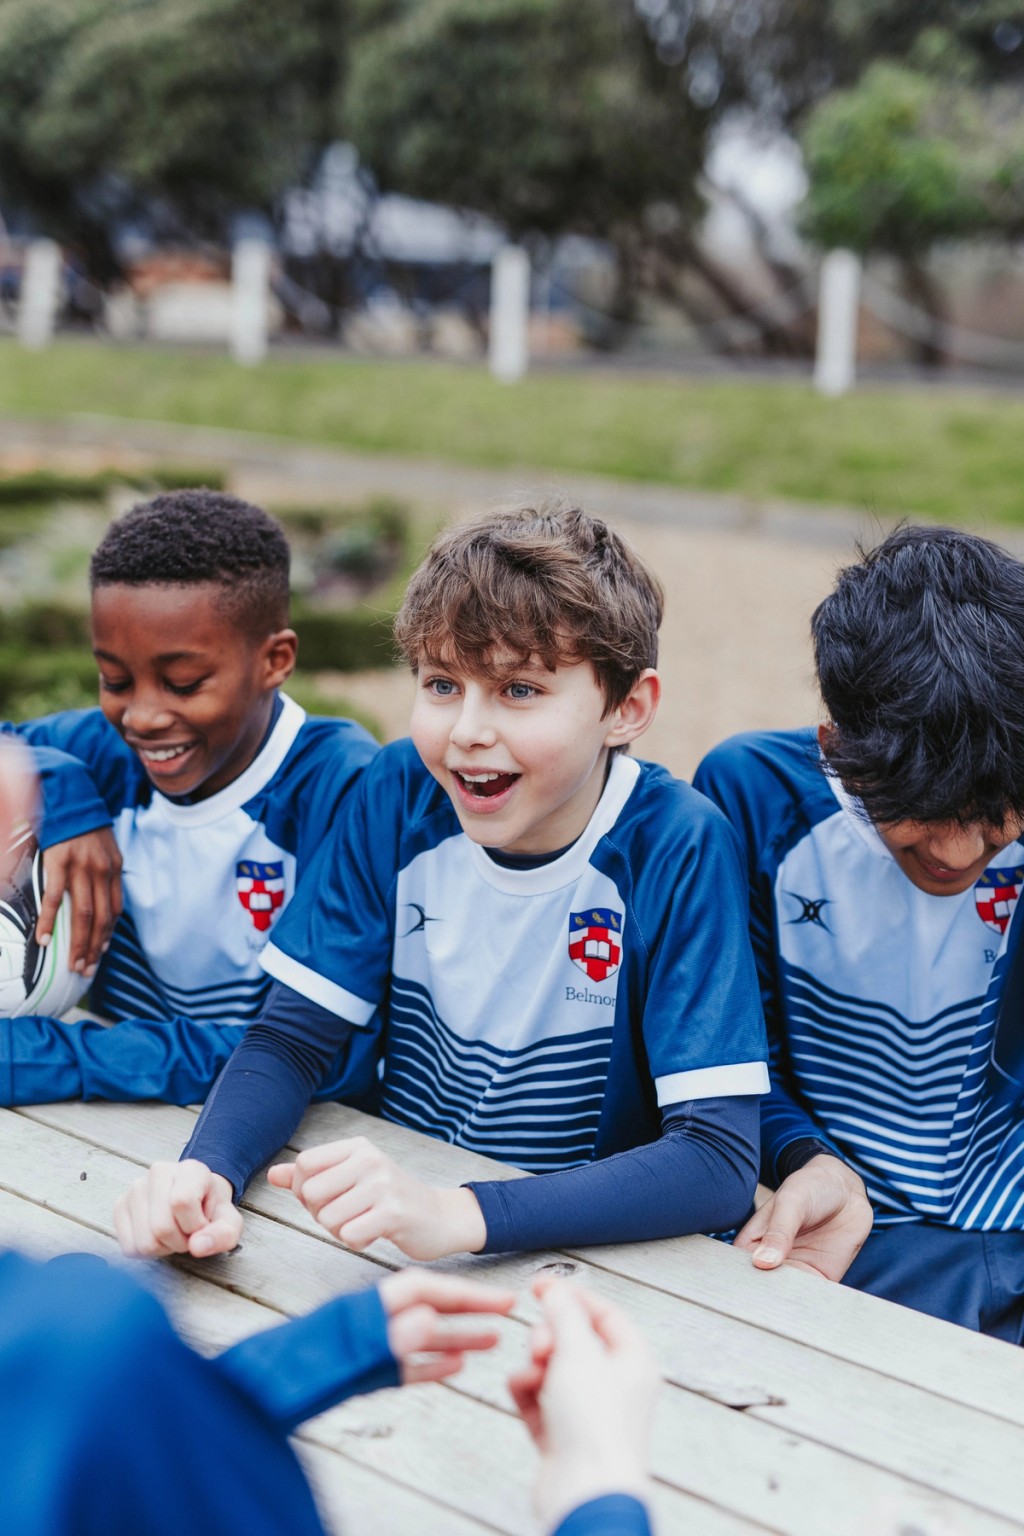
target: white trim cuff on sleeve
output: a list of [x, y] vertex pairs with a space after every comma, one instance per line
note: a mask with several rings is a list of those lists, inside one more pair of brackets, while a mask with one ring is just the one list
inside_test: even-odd
[[376, 1010], [377, 1005], [353, 994], [297, 961], [270, 942], [263, 949], [260, 959], [263, 969], [275, 979], [351, 1024], [360, 1028], [368, 1025]]
[[658, 1107], [698, 1099], [766, 1094], [771, 1090], [767, 1067], [763, 1060], [710, 1067], [675, 1073], [655, 1079]]

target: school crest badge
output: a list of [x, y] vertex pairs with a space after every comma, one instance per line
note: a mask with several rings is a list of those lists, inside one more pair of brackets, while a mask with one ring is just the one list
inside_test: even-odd
[[974, 893], [978, 915], [985, 924], [999, 934], [1005, 933], [1024, 884], [1024, 865], [1010, 868], [989, 868], [975, 884]]
[[608, 909], [593, 909], [586, 911], [571, 913], [569, 919], [568, 953], [573, 962], [594, 982], [602, 982], [610, 978], [620, 967], [622, 951], [622, 914]]
[[253, 925], [260, 932], [267, 932], [284, 902], [284, 867], [282, 862], [265, 863], [249, 860], [236, 864], [236, 883], [239, 900], [249, 915]]

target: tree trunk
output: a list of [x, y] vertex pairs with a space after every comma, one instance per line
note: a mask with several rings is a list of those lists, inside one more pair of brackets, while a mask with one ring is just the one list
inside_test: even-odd
[[901, 261], [901, 278], [906, 299], [927, 316], [929, 323], [929, 334], [913, 339], [913, 355], [916, 362], [927, 368], [938, 368], [948, 361], [948, 348], [946, 336], [947, 320], [945, 298], [939, 285], [920, 259], [907, 257]]
[[[713, 294], [727, 308], [728, 316], [743, 319], [756, 333], [766, 355], [799, 358], [811, 355], [807, 340], [794, 332], [790, 323], [759, 314], [760, 304], [750, 298], [734, 275], [708, 255], [688, 233], [678, 232], [660, 243], [662, 254], [669, 260], [688, 267], [697, 274]], [[724, 332], [720, 341], [725, 350], [735, 352], [746, 350], [746, 344], [732, 341]], [[714, 321], [704, 323], [713, 329]]]

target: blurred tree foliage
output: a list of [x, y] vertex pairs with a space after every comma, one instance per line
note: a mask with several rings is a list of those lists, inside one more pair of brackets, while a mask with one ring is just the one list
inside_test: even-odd
[[542, 264], [547, 240], [571, 231], [607, 240], [617, 257], [618, 281], [610, 311], [626, 319], [635, 300], [644, 253], [692, 225], [703, 204], [698, 185], [712, 113], [681, 86], [676, 68], [660, 59], [649, 29], [632, 0], [362, 0], [344, 99], [344, 128], [387, 189], [484, 213], [532, 247], [534, 259]]
[[36, 217], [43, 228], [78, 251], [91, 275], [103, 281], [118, 273], [118, 261], [109, 236], [114, 221], [129, 219], [143, 207], [164, 237], [224, 238], [230, 216], [241, 210], [270, 208], [282, 189], [300, 177], [313, 153], [333, 136], [340, 76], [345, 55], [347, 6], [340, 0], [143, 0], [0, 0], [0, 188], [6, 197]]
[[[0, 196], [65, 243], [101, 284], [119, 274], [112, 231], [140, 217], [164, 241], [226, 240], [236, 213], [280, 211], [282, 191], [304, 180], [325, 146], [340, 136], [352, 139], [382, 188], [488, 214], [542, 255], [546, 242], [568, 231], [605, 238], [619, 256], [619, 289], [613, 308], [624, 317], [640, 285], [687, 304], [695, 271], [718, 307], [743, 312], [752, 306], [733, 278], [710, 260], [694, 236], [708, 136], [725, 113], [736, 109], [802, 137], [813, 181], [806, 226], [818, 238], [891, 253], [917, 273], [935, 240], [982, 231], [1017, 236], [1024, 227], [1024, 4], [1001, 0], [287, 0], [0, 0]], [[787, 289], [802, 280], [761, 242], [766, 269]], [[764, 323], [764, 342], [782, 349], [794, 338]]]
[[874, 62], [887, 60], [904, 64], [916, 49], [919, 67], [925, 67], [928, 37], [945, 36], [962, 63], [968, 63], [979, 83], [995, 84], [1024, 81], [1024, 9], [1019, 0], [712, 0], [711, 5], [695, 5], [694, 0], [636, 0], [638, 10], [646, 15], [661, 57], [676, 61], [692, 84], [696, 70], [704, 71], [703, 89], [715, 93], [718, 106], [746, 107], [773, 124], [798, 130], [809, 112], [830, 93], [853, 85]]
[[927, 265], [927, 257], [936, 243], [976, 236], [1018, 238], [1024, 224], [1024, 82], [1001, 70], [994, 77], [982, 51], [965, 49], [955, 33], [935, 28], [918, 36], [904, 65], [880, 61], [869, 66], [854, 85], [826, 96], [808, 115], [800, 135], [810, 184], [804, 212], [804, 230], [822, 246], [845, 246], [865, 254], [887, 254], [899, 260], [906, 295], [931, 318], [931, 333], [919, 347], [921, 361], [937, 363], [944, 353], [942, 294]]
[[989, 226], [992, 212], [985, 196], [984, 118], [974, 92], [952, 89], [948, 81], [890, 63], [873, 64], [855, 86], [828, 96], [809, 116], [801, 139], [810, 183], [805, 220], [806, 229], [823, 247], [845, 246], [863, 253], [880, 252], [915, 261], [923, 257], [937, 240], [973, 235]]
[[629, 0], [407, 0], [365, 0], [345, 94], [344, 125], [365, 160], [388, 188], [490, 214], [516, 238], [576, 231], [613, 240], [639, 226], [649, 205], [662, 199], [689, 216], [700, 204], [695, 182], [702, 163], [710, 113], [680, 90], [676, 71], [659, 60], [649, 32]]

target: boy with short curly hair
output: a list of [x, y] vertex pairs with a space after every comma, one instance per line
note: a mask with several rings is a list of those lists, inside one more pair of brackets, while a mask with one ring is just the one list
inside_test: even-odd
[[754, 935], [772, 1053], [773, 1090], [762, 1106], [763, 1178], [778, 1189], [736, 1239], [763, 1269], [793, 1260], [824, 1275], [1019, 1343], [1024, 1341], [1024, 979], [1018, 899], [1024, 884], [1024, 565], [984, 539], [945, 528], [903, 527], [846, 569], [812, 618], [817, 673], [829, 721], [818, 730], [750, 734], [724, 743], [703, 762], [694, 782], [729, 814], [747, 844]]
[[756, 1178], [757, 1095], [766, 1089], [763, 1028], [746, 926], [743, 874], [735, 836], [715, 808], [661, 769], [625, 755], [653, 718], [660, 688], [655, 666], [662, 597], [657, 582], [614, 530], [575, 508], [552, 507], [486, 515], [441, 535], [410, 584], [396, 632], [417, 677], [410, 740], [385, 747], [345, 809], [308, 893], [277, 930], [263, 960], [276, 982], [263, 1015], [220, 1079], [181, 1164], [156, 1166], [118, 1205], [121, 1243], [135, 1253], [210, 1253], [234, 1246], [242, 1221], [232, 1204], [255, 1168], [288, 1139], [338, 1043], [380, 1021], [383, 1028], [382, 1115], [547, 1177], [437, 1190], [413, 1179], [362, 1138], [309, 1150], [270, 1176], [293, 1190], [331, 1232], [357, 1248], [387, 1235], [413, 1257], [634, 1239], [725, 1227], [747, 1215]]
[[90, 1005], [117, 1027], [25, 1016], [0, 1021], [0, 1103], [31, 1103], [72, 1097], [202, 1099], [260, 1007], [269, 984], [258, 957], [357, 774], [377, 750], [370, 736], [352, 721], [311, 718], [281, 690], [295, 664], [297, 640], [289, 624], [289, 546], [280, 525], [262, 509], [230, 495], [201, 488], [165, 493], [133, 508], [109, 528], [91, 560], [92, 636], [100, 683], [100, 708], [65, 712], [10, 729], [33, 749], [42, 783], [39, 836], [47, 879], [38, 932], [45, 941], [65, 887], [72, 893], [73, 959], [92, 979]]

